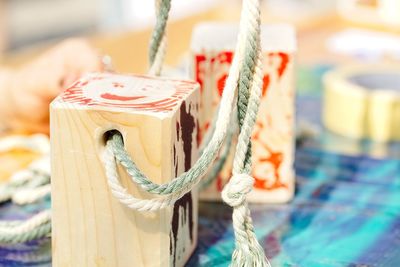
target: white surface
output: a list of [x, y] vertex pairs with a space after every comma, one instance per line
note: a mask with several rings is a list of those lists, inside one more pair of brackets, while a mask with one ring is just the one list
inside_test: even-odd
[[390, 55], [400, 59], [400, 36], [388, 33], [354, 28], [350, 28], [335, 34], [326, 41], [326, 45], [329, 50], [335, 53], [340, 53], [359, 57], [375, 59], [385, 55]]
[[[192, 51], [199, 52], [202, 50], [234, 50], [236, 44], [238, 33], [238, 24], [232, 23], [206, 22], [197, 25], [193, 31], [191, 46]], [[287, 24], [273, 24], [269, 25], [262, 25], [261, 41], [263, 51], [275, 51], [277, 50], [285, 52], [292, 52], [296, 51], [297, 44], [296, 40], [295, 31], [293, 27]], [[218, 38], [214, 37], [218, 36]]]
[[[139, 29], [147, 27], [154, 24], [155, 20], [155, 1], [133, 0], [122, 0], [124, 7], [124, 23], [127, 27], [135, 29]], [[190, 15], [204, 11], [208, 9], [221, 3], [223, 0], [174, 0], [171, 4], [170, 18], [173, 19], [185, 17]]]

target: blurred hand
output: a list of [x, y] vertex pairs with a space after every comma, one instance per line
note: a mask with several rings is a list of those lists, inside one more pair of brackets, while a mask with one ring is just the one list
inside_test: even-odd
[[38, 132], [49, 133], [49, 105], [52, 100], [82, 75], [89, 72], [101, 71], [102, 67], [100, 56], [97, 52], [89, 43], [82, 39], [69, 39], [48, 51], [35, 60], [21, 68], [14, 77], [10, 94], [10, 99], [13, 103], [13, 116], [10, 121], [11, 127], [17, 131], [32, 132]]

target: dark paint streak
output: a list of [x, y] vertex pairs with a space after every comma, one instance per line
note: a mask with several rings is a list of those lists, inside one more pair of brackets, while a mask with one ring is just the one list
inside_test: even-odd
[[[174, 206], [172, 219], [171, 240], [173, 239], [173, 243], [170, 243], [170, 255], [174, 254], [173, 257], [173, 267], [176, 263], [176, 256], [177, 252], [176, 250], [178, 238], [179, 223], [180, 213], [180, 206], [183, 210], [183, 225], [187, 224], [189, 229], [190, 237], [191, 242], [193, 242], [193, 229], [194, 225], [193, 216], [193, 200], [191, 192], [189, 192], [176, 202]], [[191, 115], [191, 106], [189, 106], [189, 111], [186, 111], [186, 104], [187, 103], [183, 102], [180, 111], [180, 126], [177, 122], [177, 138], [179, 138], [179, 134], [181, 133], [183, 145], [183, 149], [185, 158], [184, 163], [184, 167], [185, 172], [189, 170], [191, 166], [192, 142], [192, 136], [196, 126], [195, 122], [195, 118]], [[177, 177], [178, 171], [179, 160], [175, 167], [175, 173]]]
[[176, 145], [177, 144], [174, 144], [173, 149], [173, 159], [175, 170], [175, 175], [173, 176], [177, 177], [178, 165], [177, 160]]
[[187, 113], [186, 108], [186, 104], [187, 103], [183, 102], [180, 109], [180, 117], [181, 127], [182, 139], [184, 148], [185, 162], [185, 171], [189, 170], [191, 166], [192, 142], [192, 135], [196, 125], [195, 120], [191, 113], [191, 105], [189, 105], [189, 110]]
[[196, 141], [197, 143], [196, 144], [198, 149], [200, 146], [201, 140], [202, 138], [200, 130], [200, 126], [198, 118], [196, 121], [197, 130], [196, 137]]
[[178, 121], [176, 124], [176, 129], [177, 141], [181, 140], [180, 139], [180, 125]]
[[172, 250], [172, 246], [170, 250], [171, 256], [174, 251], [173, 266], [177, 265], [176, 264], [176, 252], [178, 232], [180, 226], [179, 224], [180, 210], [181, 206], [185, 216], [187, 210], [188, 212], [188, 217], [184, 216], [183, 219], [183, 225], [188, 224], [191, 242], [193, 242], [193, 201], [191, 192], [190, 192], [186, 194], [175, 203], [173, 211], [172, 226], [173, 244], [173, 248]]

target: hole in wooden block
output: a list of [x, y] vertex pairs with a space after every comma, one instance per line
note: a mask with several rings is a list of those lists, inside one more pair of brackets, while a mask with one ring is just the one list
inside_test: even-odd
[[[104, 146], [110, 138], [115, 134], [118, 134], [122, 136], [122, 134], [121, 132], [115, 129], [113, 129], [108, 131], [103, 134], [103, 140]], [[124, 143], [124, 138], [122, 137], [122, 143]]]
[[99, 154], [101, 155], [103, 154], [108, 140], [115, 134], [119, 134], [122, 136], [123, 144], [125, 144], [125, 137], [119, 129], [115, 129], [118, 127], [114, 127], [110, 126], [112, 127], [101, 128], [97, 129], [95, 135], [95, 140], [97, 140], [97, 142], [96, 147]]
[[102, 142], [103, 146], [105, 146], [107, 142], [114, 134], [118, 134], [122, 136], [123, 143], [124, 143], [124, 139], [122, 134], [119, 130], [113, 129], [111, 130], [109, 130], [104, 133], [102, 137], [101, 144]]

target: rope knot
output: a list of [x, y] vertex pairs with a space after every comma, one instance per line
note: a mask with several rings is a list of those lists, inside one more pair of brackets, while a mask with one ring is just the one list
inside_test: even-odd
[[223, 201], [232, 207], [240, 206], [244, 202], [247, 195], [252, 189], [254, 184], [254, 178], [247, 174], [244, 173], [240, 174], [234, 174], [229, 181], [225, 186], [221, 194]]

